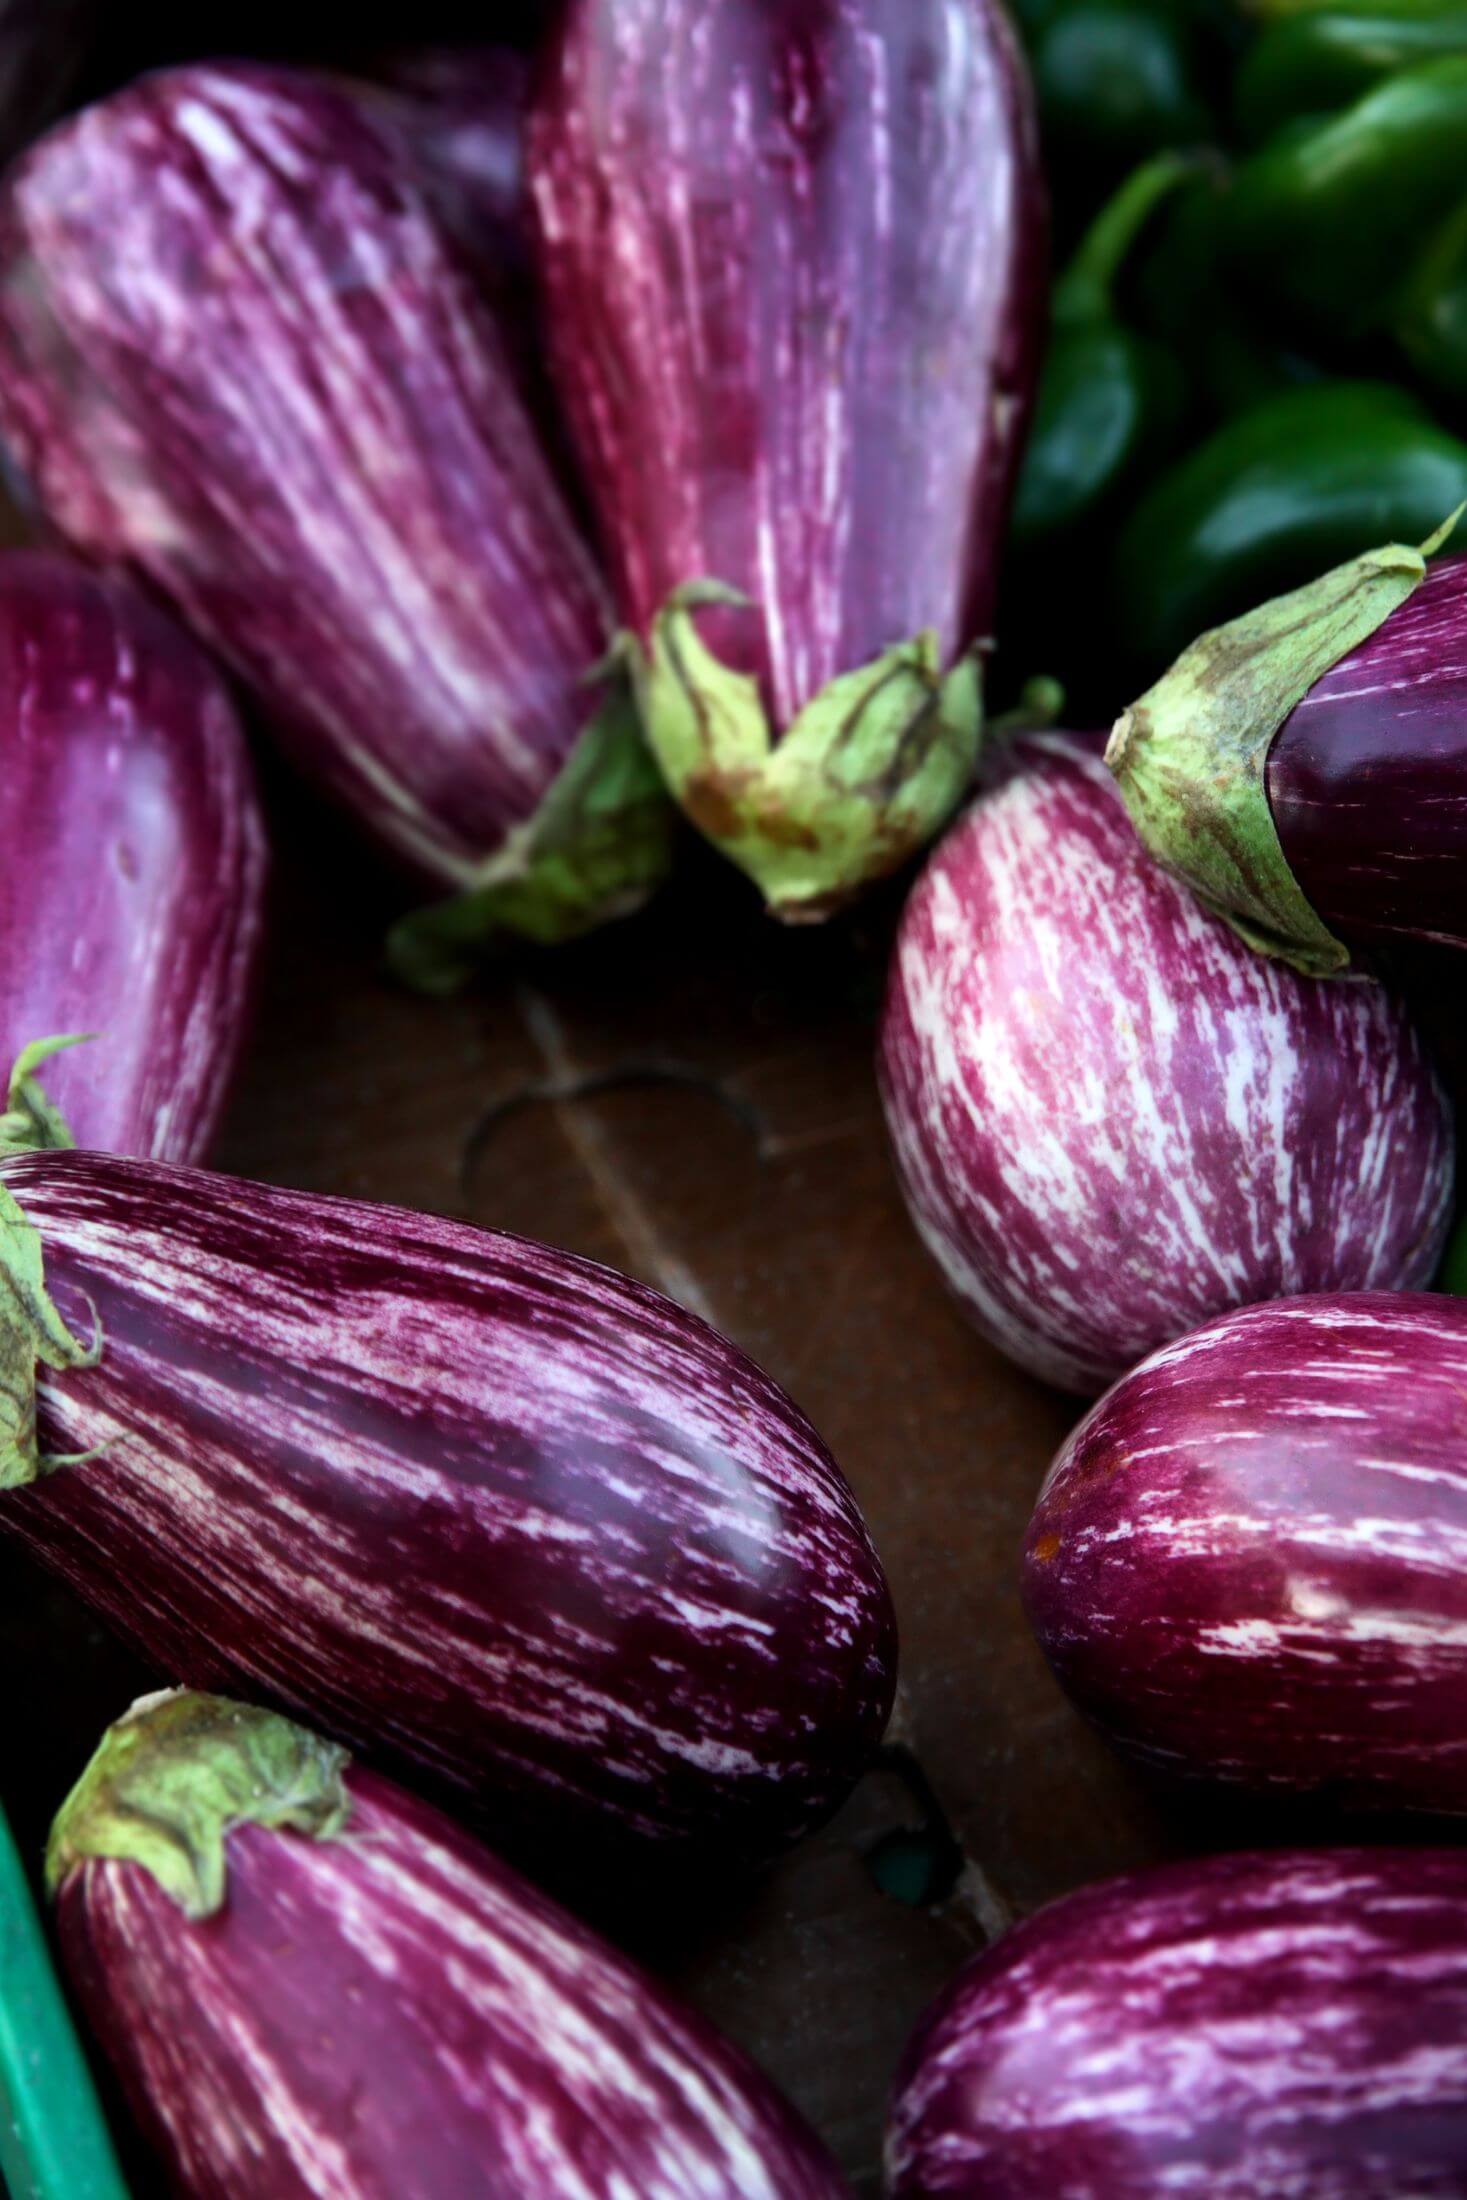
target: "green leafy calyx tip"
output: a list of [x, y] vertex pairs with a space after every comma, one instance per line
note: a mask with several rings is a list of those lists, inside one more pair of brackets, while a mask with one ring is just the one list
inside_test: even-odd
[[37, 1229], [7, 1186], [0, 1182], [0, 1491], [28, 1485], [53, 1467], [67, 1462], [40, 1454], [37, 1430], [37, 1367], [41, 1364], [59, 1373], [97, 1366], [104, 1347], [99, 1323], [91, 1343], [82, 1343], [69, 1329], [47, 1291], [42, 1243]]
[[25, 1048], [12, 1067], [5, 1110], [0, 1116], [0, 1159], [15, 1153], [73, 1148], [76, 1142], [64, 1117], [48, 1097], [36, 1073], [52, 1056], [89, 1042], [95, 1034], [77, 1034], [40, 1039]]
[[720, 583], [704, 580], [677, 590], [656, 619], [638, 683], [647, 736], [670, 789], [700, 833], [755, 880], [775, 914], [793, 922], [823, 917], [896, 868], [937, 834], [973, 780], [982, 729], [982, 676], [976, 654], [944, 670], [936, 634], [926, 631], [825, 687], [776, 740], [757, 679], [724, 663], [702, 638], [695, 614], [708, 606], [742, 607], [746, 600]]
[[1349, 951], [1316, 913], [1289, 867], [1269, 805], [1265, 772], [1273, 741], [1290, 714], [1325, 674], [1368, 638], [1410, 597], [1425, 576], [1425, 557], [1446, 537], [1441, 533], [1421, 549], [1393, 544], [1368, 553], [1194, 642], [1156, 685], [1118, 719], [1105, 755], [1140, 836], [1153, 855], [1235, 928], [1249, 945], [1314, 976], [1337, 975], [1349, 964]]
[[277, 1714], [197, 1692], [179, 1691], [142, 1699], [108, 1733], [55, 1820], [47, 1852], [47, 1882], [53, 1896], [69, 1873], [90, 1859], [135, 1863], [148, 1871], [191, 1920], [206, 1918], [221, 1909], [227, 1894], [226, 1838], [235, 1827], [255, 1825], [329, 1841], [344, 1832], [351, 1808], [344, 1777], [350, 1762], [347, 1752]]

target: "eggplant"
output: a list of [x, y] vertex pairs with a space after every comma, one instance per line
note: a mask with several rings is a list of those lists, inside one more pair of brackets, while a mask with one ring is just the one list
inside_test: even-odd
[[[0, 872], [0, 1061], [19, 1061], [8, 1114], [0, 1122], [0, 1147], [71, 1142], [168, 1161], [197, 1162], [208, 1149], [231, 1082], [256, 986], [262, 930], [267, 847], [244, 736], [227, 693], [210, 664], [173, 623], [127, 588], [54, 555], [0, 552], [0, 832], [8, 857]], [[50, 1050], [31, 1045], [51, 1034], [96, 1034], [88, 1045], [52, 1057], [43, 1094], [30, 1073]]]
[[1187, 2200], [1448, 2200], [1467, 2191], [1467, 1855], [1457, 1850], [1348, 1850], [1227, 1856], [1165, 1867], [1082, 1890], [1024, 1922], [964, 1970], [919, 2026], [899, 2077], [888, 2142], [890, 2200]]
[[143, 1699], [110, 1731], [55, 1822], [47, 1860], [63, 1955], [77, 1994], [178, 2194], [197, 2200], [725, 2200], [835, 2200], [848, 2191], [827, 2154], [767, 2081], [727, 2041], [433, 1809], [279, 1716], [195, 1693]]
[[0, 164], [9, 160], [53, 112], [75, 76], [97, 13], [96, 0], [0, 0]]
[[1108, 757], [1145, 845], [1255, 948], [1317, 976], [1343, 972], [1360, 946], [1404, 941], [1467, 944], [1467, 557], [1426, 564], [1440, 537], [1420, 550], [1390, 544], [1201, 638], [1117, 724]]
[[1025, 1545], [1023, 1590], [1030, 1621], [1060, 1681], [1111, 1741], [1153, 1769], [1276, 1792], [1313, 1791], [1350, 1806], [1467, 1812], [1467, 1304], [1418, 1293], [1360, 1293], [1289, 1299], [1227, 1315], [1157, 1353], [1115, 1387], [1067, 1442], [1043, 1487]]
[[1102, 760], [1079, 742], [1039, 735], [1018, 743], [988, 792], [949, 833], [914, 890], [900, 926], [880, 1039], [880, 1078], [898, 1172], [917, 1227], [975, 1326], [1030, 1371], [1061, 1387], [1095, 1394], [1159, 1345], [1238, 1305], [1299, 1292], [1424, 1286], [1436, 1271], [1451, 1208], [1455, 1142], [1441, 1090], [1405, 1013], [1378, 982], [1327, 985], [1255, 956], [1141, 848]]
[[978, 654], [992, 618], [995, 562], [1034, 382], [1044, 293], [1042, 196], [1028, 88], [1014, 39], [996, 0], [822, 0], [783, 10], [760, 0], [571, 0], [531, 115], [530, 162], [552, 362], [607, 544], [623, 617], [639, 643], [643, 720], [666, 779], [696, 827], [754, 878], [779, 917], [818, 919], [900, 864], [934, 834], [970, 780], [982, 719]]
[[84, 555], [142, 576], [253, 691], [293, 759], [339, 798], [381, 845], [453, 900], [401, 934], [398, 961], [426, 982], [460, 977], [475, 945], [503, 926], [546, 940], [567, 936], [644, 899], [669, 861], [669, 814], [624, 679], [608, 661], [614, 632], [605, 585], [534, 428], [517, 360], [406, 139], [345, 87], [279, 67], [193, 65], [142, 80], [59, 127], [21, 162], [0, 198], [0, 430], [44, 515]]
[[0, 1389], [11, 1421], [0, 1453], [0, 1526], [58, 1571], [171, 1680], [256, 1694], [444, 1786], [548, 1854], [589, 1855], [756, 1866], [831, 1812], [867, 1765], [890, 1712], [896, 1649], [889, 1591], [849, 1488], [807, 1420], [741, 1352], [658, 1294], [567, 1254], [444, 1220], [90, 1153], [23, 1155], [3, 1166], [0, 1250], [13, 1287], [0, 1331]]

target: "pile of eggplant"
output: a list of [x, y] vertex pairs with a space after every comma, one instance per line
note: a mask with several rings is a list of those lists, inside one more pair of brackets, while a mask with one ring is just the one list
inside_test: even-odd
[[[1467, 947], [1467, 567], [1448, 511], [1425, 543], [1380, 543], [1201, 636], [1105, 730], [987, 708], [1001, 553], [1046, 338], [1045, 200], [1029, 81], [1000, 0], [564, 0], [530, 46], [182, 61], [108, 88], [37, 136], [82, 54], [84, 7], [1, 8], [0, 437], [35, 543], [0, 553], [0, 1055], [0, 1530], [62, 1578], [168, 1685], [120, 1713], [57, 1815], [45, 1871], [69, 1982], [161, 2175], [189, 2200], [837, 2200], [841, 2170], [763, 2075], [583, 1920], [607, 1892], [741, 1885], [838, 1810], [875, 1758], [896, 1698], [894, 1599], [849, 1484], [801, 1409], [734, 1344], [659, 1293], [568, 1254], [438, 1217], [231, 1179], [206, 1167], [260, 989], [269, 861], [255, 737], [339, 805], [415, 896], [382, 950], [398, 980], [438, 993], [643, 907], [696, 829], [788, 924], [826, 922], [905, 872], [876, 1067], [901, 1192], [976, 1342], [1092, 1405], [1043, 1484], [1015, 1574], [1059, 1685], [1150, 1782], [1305, 1801], [1335, 1828], [1432, 1837], [1209, 1858], [1071, 1894], [974, 1959], [923, 2022], [894, 2086], [887, 2171], [894, 2200], [1424, 2199], [1467, 2189], [1467, 1765], [1467, 1301], [1437, 1289], [1456, 1208], [1454, 1112], [1407, 1001], [1416, 954]], [[89, 2169], [23, 2114], [0, 2159], [23, 2200], [118, 2200], [104, 2128], [78, 2082]]]

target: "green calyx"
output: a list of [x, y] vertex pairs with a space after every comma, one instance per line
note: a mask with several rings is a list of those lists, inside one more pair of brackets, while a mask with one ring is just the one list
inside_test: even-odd
[[747, 599], [720, 582], [701, 581], [678, 590], [654, 622], [651, 646], [638, 671], [647, 736], [670, 790], [700, 832], [760, 885], [773, 914], [788, 922], [819, 920], [900, 865], [935, 836], [965, 793], [974, 774], [982, 728], [982, 679], [977, 657], [966, 657], [944, 675], [935, 634], [926, 631], [865, 667], [832, 681], [775, 740], [756, 679], [728, 668], [703, 642], [694, 616], [702, 607], [745, 607]]
[[75, 1140], [62, 1114], [49, 1099], [35, 1073], [47, 1061], [59, 1053], [89, 1042], [93, 1033], [45, 1038], [27, 1047], [17, 1059], [11, 1073], [6, 1108], [0, 1116], [0, 1159], [16, 1153], [74, 1148]]
[[84, 1344], [70, 1332], [46, 1289], [41, 1236], [7, 1187], [0, 1183], [0, 1491], [26, 1486], [58, 1467], [78, 1462], [65, 1456], [44, 1456], [39, 1453], [36, 1422], [36, 1370], [39, 1363], [61, 1373], [95, 1367], [104, 1347], [99, 1324], [91, 1344]]
[[89, 1859], [125, 1861], [143, 1866], [192, 1921], [207, 1918], [223, 1907], [227, 1886], [226, 1839], [232, 1829], [251, 1824], [327, 1841], [343, 1834], [351, 1806], [344, 1780], [350, 1754], [279, 1715], [188, 1690], [144, 1697], [112, 1727], [56, 1817], [47, 1850], [46, 1881], [53, 1896], [69, 1872]]
[[445, 996], [469, 981], [495, 942], [509, 934], [542, 945], [558, 945], [642, 906], [672, 867], [675, 815], [644, 738], [624, 660], [625, 646], [620, 645], [592, 677], [611, 679], [610, 691], [535, 814], [492, 859], [476, 883], [452, 899], [408, 916], [388, 936], [388, 961], [395, 975], [421, 992]]
[[1152, 689], [1118, 719], [1106, 755], [1139, 836], [1150, 852], [1256, 949], [1313, 976], [1337, 975], [1349, 965], [1350, 951], [1320, 920], [1288, 866], [1268, 801], [1265, 774], [1270, 748], [1281, 726], [1320, 678], [1369, 637], [1416, 591], [1430, 557], [1456, 525], [1457, 514], [1420, 549], [1394, 544], [1365, 554], [1195, 641]]

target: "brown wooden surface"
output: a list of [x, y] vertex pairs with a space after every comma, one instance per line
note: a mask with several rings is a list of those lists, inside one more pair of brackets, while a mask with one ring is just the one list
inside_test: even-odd
[[[1060, 1700], [1029, 1638], [1015, 1598], [1015, 1554], [1039, 1478], [1076, 1409], [1011, 1368], [966, 1329], [909, 1229], [889, 1169], [871, 1073], [872, 1031], [896, 897], [825, 932], [781, 932], [765, 922], [737, 882], [696, 858], [657, 909], [569, 953], [507, 962], [454, 1004], [424, 1003], [383, 981], [376, 950], [394, 900], [337, 827], [273, 783], [278, 849], [273, 955], [259, 1025], [218, 1165], [293, 1185], [429, 1207], [529, 1233], [626, 1268], [696, 1307], [748, 1348], [795, 1393], [825, 1433], [858, 1491], [895, 1585], [903, 1632], [902, 1696], [896, 1747], [837, 1821], [749, 1895], [711, 1885], [696, 1934], [646, 1935], [658, 1962], [774, 2073], [825, 2133], [864, 2188], [874, 2191], [883, 2101], [903, 2038], [928, 1998], [986, 1933], [1053, 1894], [1197, 1839], [1245, 1838], [1264, 1828], [1155, 1801], [1112, 1763]], [[0, 1544], [0, 1655], [11, 1678], [1, 1736], [9, 1805], [33, 1859], [50, 1813], [108, 1719], [148, 1680], [70, 1601]], [[913, 1908], [875, 1883], [870, 1851], [929, 1816], [927, 1781], [964, 1860], [947, 1900]]]

